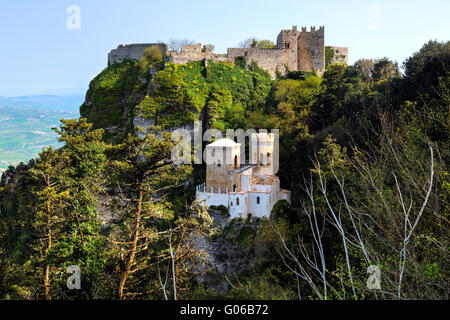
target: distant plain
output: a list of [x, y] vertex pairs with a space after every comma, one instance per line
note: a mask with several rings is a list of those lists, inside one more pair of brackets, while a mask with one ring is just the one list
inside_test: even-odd
[[10, 98], [0, 97], [0, 173], [4, 171], [11, 165], [16, 165], [22, 162], [26, 163], [31, 159], [37, 157], [39, 152], [45, 147], [49, 146], [60, 147], [57, 135], [51, 128], [58, 126], [60, 119], [67, 119], [79, 117], [78, 110], [83, 101], [84, 97], [80, 95], [62, 96], [43, 95], [41, 96], [29, 96]]

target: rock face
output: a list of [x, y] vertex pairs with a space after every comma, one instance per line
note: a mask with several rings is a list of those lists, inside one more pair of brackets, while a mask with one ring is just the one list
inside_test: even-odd
[[196, 236], [191, 238], [191, 243], [194, 248], [202, 250], [204, 254], [203, 264], [195, 266], [198, 275], [198, 281], [204, 285], [206, 290], [211, 290], [220, 296], [225, 296], [230, 288], [228, 279], [234, 279], [236, 275], [245, 270], [250, 269], [259, 263], [264, 252], [266, 250], [263, 244], [253, 241], [258, 230], [258, 219], [245, 221], [238, 219], [231, 220], [230, 217], [223, 212], [216, 210], [210, 210], [210, 214], [214, 221], [213, 226], [221, 231], [221, 236], [209, 240], [206, 236], [200, 237]]

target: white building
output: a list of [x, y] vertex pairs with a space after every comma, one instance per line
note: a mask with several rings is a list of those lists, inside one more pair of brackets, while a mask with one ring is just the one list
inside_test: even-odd
[[223, 206], [227, 207], [232, 218], [237, 217], [245, 218], [248, 214], [259, 217], [269, 217], [273, 207], [279, 200], [286, 200], [290, 203], [291, 192], [280, 188], [280, 180], [273, 172], [273, 158], [274, 134], [255, 133], [251, 135], [252, 155], [255, 165], [240, 165], [240, 153], [241, 145], [229, 139], [220, 139], [206, 146], [205, 157], [207, 167], [206, 176], [206, 182], [196, 188], [196, 193], [198, 198], [209, 206]]

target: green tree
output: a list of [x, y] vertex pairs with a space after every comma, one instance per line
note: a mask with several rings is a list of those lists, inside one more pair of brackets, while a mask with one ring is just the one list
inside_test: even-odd
[[386, 80], [390, 80], [391, 78], [398, 77], [401, 75], [399, 71], [398, 64], [395, 62], [390, 61], [388, 58], [384, 58], [379, 60], [374, 64], [372, 72], [372, 76], [374, 81]]
[[62, 182], [61, 172], [63, 171], [64, 161], [59, 153], [50, 147], [41, 152], [35, 166], [29, 170], [34, 182], [32, 187], [36, 202], [33, 226], [36, 239], [35, 245], [32, 247], [37, 254], [36, 263], [31, 267], [42, 268], [42, 282], [44, 290], [44, 296], [46, 300], [51, 300], [51, 267], [54, 271], [55, 266], [48, 261], [48, 256], [53, 246], [57, 245], [61, 240], [61, 229], [66, 222], [68, 202], [70, 195], [70, 191]]
[[175, 217], [170, 204], [166, 199], [166, 193], [180, 185], [191, 171], [191, 166], [176, 166], [171, 159], [171, 152], [174, 146], [169, 133], [162, 133], [162, 139], [148, 133], [142, 138], [130, 135], [123, 143], [113, 147], [110, 152], [118, 156], [114, 156], [111, 163], [112, 170], [119, 173], [117, 182], [123, 192], [119, 196], [119, 210], [122, 214], [122, 219], [118, 226], [121, 230], [115, 243], [117, 249], [120, 253], [118, 264], [118, 282], [116, 294], [118, 299], [125, 299], [127, 296], [146, 293], [137, 284], [141, 283], [143, 277], [148, 279], [149, 268], [158, 253], [151, 245], [161, 238], [160, 224], [166, 224]]
[[272, 49], [276, 48], [276, 46], [274, 42], [270, 40], [258, 40], [256, 46], [254, 47], [261, 49]]
[[64, 290], [66, 279], [66, 270], [59, 269], [58, 279], [55, 284], [58, 288], [59, 298], [92, 298], [97, 295], [102, 296], [106, 280], [102, 275], [102, 269], [105, 262], [104, 240], [100, 233], [100, 223], [97, 218], [99, 194], [103, 193], [104, 175], [104, 168], [106, 161], [105, 151], [107, 147], [103, 141], [103, 129], [92, 130], [92, 124], [82, 118], [78, 120], [61, 120], [62, 125], [54, 130], [60, 135], [59, 141], [66, 143], [60, 151], [64, 164], [60, 172], [61, 182], [70, 193], [66, 200], [68, 208], [68, 214], [65, 222], [62, 227], [62, 234], [61, 241], [52, 247], [49, 253], [49, 261], [60, 267], [66, 267], [74, 264], [81, 268], [83, 277], [83, 285], [81, 289], [68, 293]]
[[163, 52], [159, 46], [154, 45], [145, 49], [143, 55], [139, 60], [142, 69], [148, 69], [151, 64], [163, 60], [164, 56]]

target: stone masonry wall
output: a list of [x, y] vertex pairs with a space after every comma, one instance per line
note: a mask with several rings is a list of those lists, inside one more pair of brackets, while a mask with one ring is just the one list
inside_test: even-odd
[[298, 42], [298, 69], [302, 71], [316, 71], [320, 74], [325, 71], [325, 44], [324, 27], [320, 27], [317, 31], [314, 26], [310, 28], [312, 29], [308, 32], [305, 27], [302, 27], [302, 30], [299, 35]]
[[270, 74], [272, 78], [275, 78], [278, 71], [282, 75], [286, 74], [287, 71], [286, 67], [292, 70], [293, 66], [291, 64], [290, 53], [290, 49], [269, 49], [247, 48], [229, 48], [227, 52], [228, 57], [233, 63], [236, 58], [241, 56], [246, 58], [247, 65], [253, 62], [257, 63], [259, 67], [265, 70]]
[[216, 62], [221, 61], [227, 61], [228, 59], [225, 54], [217, 54], [213, 53], [211, 49], [207, 47], [200, 44], [195, 44], [193, 45], [184, 45], [181, 50], [181, 52], [173, 51], [169, 51], [169, 62], [177, 64], [184, 64], [190, 61], [212, 60]]
[[336, 63], [343, 63], [348, 64], [348, 48], [346, 47], [330, 47], [331, 51], [332, 49], [334, 53], [333, 57], [330, 61], [331, 64]]
[[[231, 192], [233, 191], [233, 186], [236, 186], [237, 191], [241, 189], [241, 182], [238, 174], [232, 175], [228, 174], [228, 171], [231, 171], [235, 169], [233, 164], [225, 164], [222, 162], [219, 168], [218, 164], [212, 165], [206, 165], [206, 177], [207, 175], [206, 184], [206, 192], [222, 193]], [[234, 154], [239, 152], [239, 146], [233, 150]]]
[[[180, 52], [174, 51], [169, 52], [166, 44], [160, 43], [121, 45], [118, 48], [111, 51], [108, 56], [108, 64], [120, 62], [126, 59], [133, 59], [137, 60], [143, 55], [145, 48], [154, 45], [159, 46], [164, 54], [164, 58], [172, 63], [179, 64], [184, 64], [191, 61], [211, 60], [215, 62], [224, 61], [229, 61], [234, 64], [236, 57], [245, 57], [248, 64], [255, 62], [270, 74], [272, 78], [276, 78], [277, 72], [284, 76], [288, 71], [315, 71], [321, 75], [325, 70], [325, 30], [323, 26], [318, 29], [312, 26], [309, 32], [304, 26], [300, 32], [295, 25], [291, 30], [281, 30], [277, 38], [277, 49], [241, 48], [229, 48], [226, 54], [216, 54], [209, 48], [200, 44], [188, 45], [183, 46]], [[344, 63], [348, 63], [348, 48], [344, 47], [330, 47], [335, 53], [331, 63], [339, 62]]]
[[159, 47], [162, 51], [165, 59], [168, 51], [167, 49], [167, 45], [163, 43], [144, 43], [142, 44], [119, 45], [117, 49], [113, 49], [108, 55], [108, 65], [121, 62], [126, 59], [139, 60], [139, 58], [143, 56], [145, 49], [151, 46], [155, 45]]

